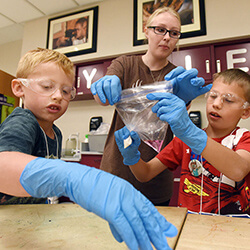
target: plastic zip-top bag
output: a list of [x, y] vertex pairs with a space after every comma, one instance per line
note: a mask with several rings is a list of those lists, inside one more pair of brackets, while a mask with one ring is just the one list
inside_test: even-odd
[[155, 113], [153, 113], [151, 109], [155, 105], [157, 101], [147, 99], [146, 95], [150, 93], [159, 92], [173, 92], [173, 88], [170, 81], [163, 81], [127, 89], [122, 91], [120, 101], [115, 104], [116, 109], [124, 123], [130, 131], [136, 131], [142, 141], [151, 147], [156, 151], [159, 152], [161, 149], [168, 126], [168, 123], [160, 120]]

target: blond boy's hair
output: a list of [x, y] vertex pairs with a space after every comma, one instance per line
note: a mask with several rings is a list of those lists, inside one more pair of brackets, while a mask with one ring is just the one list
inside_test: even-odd
[[156, 9], [148, 19], [146, 25], [146, 27], [151, 26], [151, 24], [154, 18], [160, 14], [163, 13], [168, 12], [177, 18], [180, 24], [181, 27], [181, 20], [179, 15], [173, 8], [169, 7], [162, 7], [157, 9]]
[[233, 82], [235, 83], [244, 90], [244, 95], [247, 102], [250, 103], [250, 75], [242, 70], [238, 69], [228, 69], [222, 72], [218, 73], [217, 73], [213, 75], [213, 81], [214, 81], [219, 78], [221, 78], [223, 82], [224, 83], [229, 85], [233, 83]]
[[70, 59], [63, 54], [62, 54], [57, 51], [48, 49], [38, 48], [37, 49], [29, 51], [21, 58], [18, 64], [16, 75], [17, 78], [27, 78], [29, 74], [31, 74], [34, 70], [37, 65], [44, 63], [53, 62], [57, 64], [73, 82], [75, 78], [74, 66]]

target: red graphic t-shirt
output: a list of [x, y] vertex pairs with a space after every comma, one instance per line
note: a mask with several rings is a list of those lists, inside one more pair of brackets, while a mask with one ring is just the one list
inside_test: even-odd
[[[181, 170], [178, 205], [183, 207], [187, 207], [189, 211], [197, 212], [201, 212], [217, 213], [220, 206], [220, 214], [231, 214], [246, 213], [250, 214], [250, 189], [249, 191], [250, 183], [248, 185], [245, 178], [241, 182], [236, 182], [226, 177], [216, 169], [205, 159], [200, 156], [192, 152], [190, 148], [179, 139], [176, 136], [156, 157], [165, 165], [170, 169], [173, 170], [180, 166], [181, 166]], [[244, 132], [236, 146], [233, 147], [232, 150], [244, 149], [250, 152], [250, 132]], [[215, 139], [219, 144], [225, 137], [223, 138]], [[236, 135], [237, 128], [232, 135]], [[203, 170], [203, 182], [202, 179], [202, 168]]]

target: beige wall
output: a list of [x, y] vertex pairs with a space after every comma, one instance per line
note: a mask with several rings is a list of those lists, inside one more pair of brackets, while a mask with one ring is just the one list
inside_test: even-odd
[[[98, 52], [70, 58], [75, 63], [110, 57], [125, 53], [133, 53], [143, 51], [147, 49], [147, 45], [133, 47], [133, 0], [107, 0], [99, 3], [98, 30], [97, 51]], [[206, 17], [207, 35], [192, 38], [180, 39], [180, 46], [189, 45], [195, 45], [205, 43], [210, 43], [214, 41], [233, 40], [240, 38], [250, 37], [249, 14], [250, 4], [249, 0], [219, 0], [205, 0]], [[84, 134], [88, 133], [90, 118], [94, 116], [103, 116], [105, 123], [110, 123], [113, 111], [113, 107], [101, 107], [91, 100], [89, 101], [79, 101], [70, 103], [69, 108], [65, 115], [55, 123], [63, 130], [64, 140], [72, 133], [80, 132], [80, 136], [83, 141]], [[22, 43], [16, 43], [22, 47], [20, 53], [14, 53], [23, 55], [27, 51], [36, 47], [46, 47], [47, 25], [47, 18], [42, 18], [25, 24], [24, 29], [24, 35]], [[203, 98], [201, 97], [194, 101], [190, 110], [202, 110], [203, 126], [207, 125], [204, 112], [205, 108]], [[14, 65], [16, 66], [18, 60], [18, 56], [12, 58], [14, 63], [9, 62], [5, 67], [7, 72], [15, 75]], [[4, 48], [0, 46], [0, 67], [2, 70], [2, 58]], [[86, 6], [86, 8], [96, 6], [96, 4]], [[249, 124], [245, 123], [249, 130]]]
[[15, 41], [10, 43], [4, 44], [0, 46], [0, 69], [5, 72], [14, 76], [15, 76], [16, 71], [19, 59], [20, 59], [22, 47], [22, 40], [18, 40], [20, 41]]
[[[147, 50], [147, 45], [133, 47], [133, 0], [107, 0], [99, 3], [98, 30], [97, 51], [98, 52], [75, 57], [71, 57], [72, 61], [77, 62], [87, 61], [96, 58], [111, 57], [109, 56], [118, 55], [122, 53], [129, 53]], [[192, 38], [180, 39], [180, 46], [186, 45], [199, 44], [203, 43], [236, 38], [249, 36], [250, 32], [249, 17], [250, 0], [241, 0], [237, 1], [237, 6], [235, 0], [205, 0], [207, 35]], [[24, 29], [24, 34], [22, 50], [22, 54], [36, 46], [46, 47], [47, 25], [47, 18], [39, 19], [38, 20], [26, 23]], [[96, 6], [96, 4], [86, 6], [86, 8]]]

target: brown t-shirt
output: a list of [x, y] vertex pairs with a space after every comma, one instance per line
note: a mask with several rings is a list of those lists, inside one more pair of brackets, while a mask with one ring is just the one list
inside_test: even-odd
[[[155, 204], [156, 204], [168, 201], [172, 197], [173, 183], [173, 176], [171, 171], [166, 169], [166, 170], [147, 183], [141, 183], [135, 178], [128, 166], [123, 165], [123, 159], [115, 141], [114, 132], [124, 127], [124, 124], [116, 111], [115, 111], [109, 133], [104, 150], [101, 165], [101, 169], [120, 177], [128, 181], [137, 189]], [[148, 67], [142, 62], [142, 56], [137, 56], [133, 55], [131, 56], [122, 56], [112, 61], [112, 63], [108, 69], [107, 75], [116, 75], [120, 78], [122, 89], [126, 89], [136, 85], [136, 83], [141, 85], [153, 83], [155, 79], [159, 81], [163, 81], [165, 75], [175, 68], [173, 64], [169, 62], [167, 66], [162, 70], [157, 71], [153, 71], [154, 79], [153, 78]], [[142, 159], [147, 162], [156, 156], [157, 152], [143, 142], [141, 142], [139, 149]], [[168, 125], [168, 130], [162, 147], [164, 147], [173, 139], [173, 135]]]

